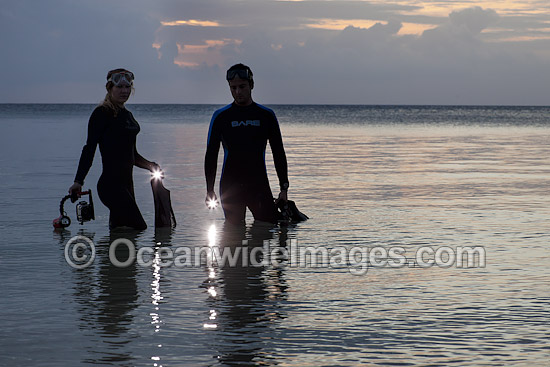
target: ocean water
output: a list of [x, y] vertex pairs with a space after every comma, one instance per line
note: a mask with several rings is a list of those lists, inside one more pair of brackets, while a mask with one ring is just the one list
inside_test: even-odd
[[[289, 164], [290, 197], [311, 219], [284, 227], [254, 223], [249, 215], [244, 229], [225, 226], [221, 209], [210, 211], [204, 206], [205, 187], [203, 163], [207, 131], [211, 114], [219, 105], [128, 105], [143, 128], [138, 138], [138, 152], [162, 165], [178, 224], [174, 230], [155, 230], [153, 202], [148, 173], [137, 168], [133, 173], [137, 200], [149, 228], [143, 232], [108, 231], [108, 212], [97, 197], [96, 184], [102, 169], [98, 152], [84, 187], [93, 191], [97, 220], [77, 224], [74, 203], [64, 207], [74, 223], [63, 231], [53, 231], [52, 220], [59, 215], [59, 203], [73, 180], [80, 152], [85, 140], [87, 120], [95, 105], [0, 105], [0, 225], [2, 236], [0, 240], [0, 365], [51, 366], [241, 366], [541, 366], [550, 360], [550, 107], [373, 106], [271, 106], [279, 117]], [[75, 235], [89, 238], [95, 249], [95, 260], [80, 270], [69, 265], [64, 252], [72, 253]], [[125, 267], [115, 267], [108, 250], [125, 238], [145, 255], [141, 264], [135, 261]], [[236, 252], [235, 264], [225, 263], [211, 254], [213, 249]], [[205, 249], [202, 262], [187, 262], [186, 251], [198, 252]], [[304, 249], [319, 251], [315, 262], [310, 258], [294, 256]], [[266, 154], [273, 187], [278, 187], [270, 153]], [[129, 254], [122, 245], [113, 252], [123, 262]], [[470, 265], [458, 251], [472, 249]]]

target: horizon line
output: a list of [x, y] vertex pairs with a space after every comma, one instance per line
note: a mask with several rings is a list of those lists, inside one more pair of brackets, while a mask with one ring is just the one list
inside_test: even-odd
[[[550, 103], [546, 105], [542, 104], [402, 104], [390, 103], [386, 104], [376, 103], [369, 104], [355, 103], [278, 103], [268, 103], [262, 102], [261, 105], [282, 106], [356, 106], [389, 107], [396, 106], [419, 107], [550, 107]], [[0, 102], [0, 105], [100, 105], [96, 102]], [[148, 103], [140, 102], [138, 103], [126, 103], [126, 105], [199, 105], [211, 106], [214, 105], [226, 105], [231, 103], [226, 102], [218, 103]]]

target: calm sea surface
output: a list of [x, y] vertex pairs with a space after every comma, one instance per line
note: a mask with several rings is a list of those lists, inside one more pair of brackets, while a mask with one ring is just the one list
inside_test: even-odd
[[[50, 222], [59, 215], [59, 203], [73, 180], [93, 105], [0, 105], [0, 231], [0, 325], [0, 366], [22, 366], [227, 366], [231, 365], [332, 366], [540, 366], [549, 363], [550, 348], [550, 107], [282, 106], [271, 106], [279, 117], [289, 163], [290, 197], [311, 220], [283, 228], [254, 223], [249, 215], [246, 228], [225, 227], [221, 210], [208, 211], [204, 205], [205, 188], [203, 165], [206, 137], [211, 114], [219, 105], [129, 105], [142, 129], [137, 141], [140, 154], [162, 165], [178, 223], [174, 231], [155, 231], [153, 202], [148, 172], [135, 168], [134, 177], [137, 201], [150, 228], [142, 232], [108, 231], [108, 212], [97, 196], [96, 183], [102, 170], [99, 152], [84, 186], [93, 190], [97, 220], [78, 225], [72, 203], [64, 205], [74, 224], [57, 233]], [[83, 270], [70, 267], [65, 256], [66, 245], [77, 235], [88, 237], [95, 247], [95, 260]], [[146, 267], [135, 262], [122, 269], [111, 264], [108, 245], [121, 238], [129, 239], [145, 256]], [[254, 249], [282, 252], [307, 248], [319, 250], [317, 263], [296, 258], [245, 258]], [[239, 255], [235, 267], [217, 260], [209, 253], [194, 267], [188, 252], [202, 249], [231, 250]], [[460, 248], [476, 249], [471, 266], [454, 258]], [[278, 187], [270, 153], [267, 157], [272, 187]], [[127, 256], [122, 245], [114, 255]]]

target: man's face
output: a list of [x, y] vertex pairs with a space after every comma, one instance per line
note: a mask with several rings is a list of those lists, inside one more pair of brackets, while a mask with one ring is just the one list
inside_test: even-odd
[[249, 81], [245, 79], [240, 79], [239, 77], [235, 77], [235, 78], [229, 81], [229, 85], [232, 96], [236, 104], [240, 106], [246, 106], [252, 103], [251, 93], [251, 89]]

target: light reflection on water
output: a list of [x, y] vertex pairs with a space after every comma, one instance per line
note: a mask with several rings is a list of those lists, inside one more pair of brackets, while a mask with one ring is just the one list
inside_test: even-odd
[[[38, 161], [21, 147], [10, 145], [11, 160], [3, 158], [6, 174], [1, 175], [5, 199], [1, 207], [4, 238], [0, 273], [4, 279], [0, 334], [1, 358], [19, 364], [49, 366], [60, 365], [176, 366], [191, 365], [285, 365], [289, 366], [350, 365], [539, 365], [550, 356], [547, 344], [549, 317], [548, 270], [550, 162], [549, 130], [541, 127], [361, 126], [283, 125], [291, 182], [290, 196], [311, 219], [295, 226], [276, 228], [249, 223], [245, 229], [224, 226], [221, 210], [208, 211], [204, 206], [204, 183], [202, 162], [207, 125], [156, 124], [153, 128], [143, 123], [138, 147], [144, 156], [157, 159], [166, 172], [165, 186], [170, 189], [179, 226], [174, 231], [110, 232], [106, 229], [108, 212], [97, 202], [97, 220], [53, 235], [50, 227], [60, 199], [72, 179], [75, 161], [55, 152], [61, 142], [51, 127], [32, 126], [46, 140], [57, 141], [56, 146], [42, 145], [44, 155], [51, 159]], [[430, 267], [370, 268], [365, 276], [352, 276], [346, 268], [298, 268], [284, 262], [278, 265], [224, 267], [210, 257], [202, 267], [164, 267], [161, 247], [255, 248], [263, 245], [265, 239], [282, 248], [292, 239], [305, 246], [405, 247], [409, 259], [420, 246], [484, 246], [487, 252], [487, 267], [468, 269]], [[152, 266], [118, 268], [109, 263], [108, 244], [120, 237], [129, 238], [140, 247], [153, 247]], [[82, 270], [70, 269], [63, 257], [64, 244], [77, 233], [87, 236], [95, 242], [98, 255], [92, 267]], [[147, 174], [136, 170], [135, 179], [139, 205], [148, 223], [153, 223], [153, 208]], [[98, 174], [98, 157], [87, 181], [94, 192]], [[15, 141], [28, 127], [10, 127]], [[78, 154], [81, 143], [68, 142], [70, 154]], [[271, 177], [276, 177], [271, 161], [267, 162]]]

